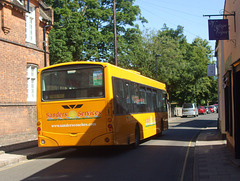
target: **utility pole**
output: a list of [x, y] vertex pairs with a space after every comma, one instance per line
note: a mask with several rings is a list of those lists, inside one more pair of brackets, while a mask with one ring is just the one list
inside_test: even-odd
[[117, 67], [117, 38], [116, 23], [116, 5], [115, 0], [113, 0], [113, 9], [114, 23], [114, 56], [115, 64]]

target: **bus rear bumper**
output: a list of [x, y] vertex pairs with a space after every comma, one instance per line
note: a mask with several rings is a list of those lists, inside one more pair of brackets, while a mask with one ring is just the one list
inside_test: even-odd
[[[107, 133], [94, 138], [92, 140], [90, 139], [80, 139], [84, 137], [70, 137], [65, 135], [60, 138], [56, 139], [56, 140], [49, 137], [45, 136], [39, 136], [38, 139], [38, 146], [41, 147], [50, 147], [69, 146], [103, 146], [114, 145], [114, 140], [113, 133]], [[66, 137], [68, 141], [63, 142], [63, 141], [60, 140], [66, 140]]]
[[109, 134], [105, 134], [95, 138], [91, 141], [90, 146], [101, 146], [114, 145], [114, 140], [113, 133], [107, 133]]
[[38, 139], [38, 146], [41, 147], [58, 147], [59, 146], [57, 142], [54, 140], [50, 138], [43, 136], [39, 136]]

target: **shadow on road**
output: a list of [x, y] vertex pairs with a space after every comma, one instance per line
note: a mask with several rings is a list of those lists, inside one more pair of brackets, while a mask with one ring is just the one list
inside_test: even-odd
[[[199, 119], [181, 119], [177, 121], [169, 127], [169, 130], [165, 131], [162, 136], [145, 140], [137, 149], [131, 149], [127, 146], [109, 147], [81, 147], [71, 152], [57, 157], [66, 158], [65, 159], [46, 168], [25, 179], [26, 181], [35, 180], [77, 180], [84, 181], [93, 180], [99, 181], [103, 180], [105, 181], [112, 180], [116, 181], [129, 180], [163, 180], [167, 181], [174, 180], [180, 180], [183, 173], [183, 166], [186, 160], [185, 159], [187, 150], [188, 150], [188, 154], [184, 180], [192, 180], [193, 174], [194, 148], [189, 145], [190, 142], [194, 142], [201, 130], [206, 128], [215, 129], [217, 122], [216, 120], [208, 120], [197, 118]], [[54, 157], [41, 159], [53, 159]]]

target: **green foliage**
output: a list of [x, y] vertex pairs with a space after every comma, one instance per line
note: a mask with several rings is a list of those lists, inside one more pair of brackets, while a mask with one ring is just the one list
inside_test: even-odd
[[[114, 59], [113, 54], [114, 47], [113, 22], [113, 0], [47, 0], [46, 2], [54, 8], [54, 24], [49, 36], [50, 43], [49, 47], [51, 64], [63, 62], [82, 60], [113, 62]], [[120, 64], [124, 64], [130, 59], [125, 57], [129, 55], [128, 54], [136, 45], [139, 40], [141, 33], [138, 27], [133, 23], [138, 20], [145, 22], [147, 21], [141, 16], [139, 6], [133, 6], [134, 0], [130, 0], [126, 1], [122, 0], [116, 0], [117, 23], [118, 43], [118, 55]], [[124, 62], [121, 63], [122, 58]]]
[[211, 100], [217, 102], [217, 81], [212, 78], [207, 76], [207, 66], [210, 62], [210, 58], [212, 53], [211, 47], [208, 45], [208, 41], [197, 38], [190, 44], [187, 41], [183, 33], [183, 27], [178, 26], [176, 30], [170, 29], [164, 24], [162, 30], [156, 31], [147, 31], [144, 36], [143, 46], [145, 47], [145, 57], [147, 54], [147, 60], [141, 60], [145, 63], [139, 62], [138, 70], [144, 74], [167, 84], [168, 92], [170, 96], [170, 102], [177, 102], [181, 105], [185, 102], [195, 102], [199, 104], [205, 104]]
[[[116, 0], [117, 27], [118, 63], [119, 66], [136, 70], [147, 76], [162, 82], [166, 83], [171, 102], [177, 102], [181, 104], [185, 102], [196, 102], [199, 104], [206, 104], [208, 101], [217, 102], [217, 81], [211, 77], [207, 77], [207, 65], [210, 61], [212, 51], [207, 41], [197, 37], [192, 43], [188, 43], [184, 34], [184, 27], [178, 26], [176, 30], [169, 28], [165, 24], [162, 29], [157, 31], [149, 30], [141, 32], [135, 21], [148, 22], [142, 15], [139, 7], [133, 4], [135, 0]], [[50, 60], [52, 64], [63, 62], [82, 60], [85, 61], [100, 61], [114, 63], [114, 58], [113, 9], [113, 0], [46, 0], [45, 2], [53, 7], [54, 11], [54, 23], [53, 28], [50, 32], [49, 37]]]

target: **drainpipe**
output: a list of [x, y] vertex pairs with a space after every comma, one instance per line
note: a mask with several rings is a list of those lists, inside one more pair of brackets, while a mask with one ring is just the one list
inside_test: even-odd
[[50, 27], [51, 26], [51, 22], [47, 22], [47, 25], [44, 26], [43, 31], [43, 42], [44, 56], [44, 67], [48, 66], [47, 65], [47, 54], [46, 49], [47, 45], [46, 38], [46, 29]]
[[30, 3], [29, 0], [27, 2], [27, 11], [29, 12]]

